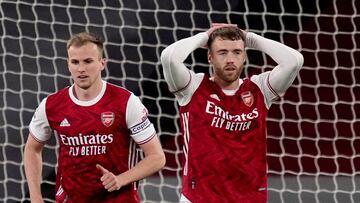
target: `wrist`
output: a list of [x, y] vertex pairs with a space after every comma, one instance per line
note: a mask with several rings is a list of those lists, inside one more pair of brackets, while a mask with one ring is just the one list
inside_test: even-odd
[[36, 197], [32, 197], [30, 198], [31, 202], [32, 203], [44, 203], [44, 201], [42, 197], [43, 196], [34, 196]]

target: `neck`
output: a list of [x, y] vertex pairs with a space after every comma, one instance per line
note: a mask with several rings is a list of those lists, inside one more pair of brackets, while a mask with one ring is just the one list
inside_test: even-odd
[[234, 90], [238, 89], [240, 83], [238, 78], [237, 80], [236, 80], [232, 82], [228, 82], [214, 78], [214, 82], [218, 85], [219, 85], [221, 89], [226, 90]]
[[82, 88], [76, 84], [74, 84], [74, 88], [73, 90], [74, 95], [78, 100], [83, 101], [89, 101], [93, 99], [97, 96], [98, 96], [101, 91], [103, 83], [102, 80], [98, 80], [88, 88], [86, 89]]

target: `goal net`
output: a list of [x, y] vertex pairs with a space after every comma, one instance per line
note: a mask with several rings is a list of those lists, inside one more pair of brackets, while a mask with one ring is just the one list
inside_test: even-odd
[[[179, 126], [178, 107], [173, 95], [169, 92], [162, 74], [162, 68], [159, 60], [161, 51], [170, 44], [178, 40], [206, 30], [212, 22], [236, 23], [242, 28], [286, 44], [300, 51], [305, 57], [304, 67], [283, 98], [272, 105], [268, 118], [268, 146], [269, 202], [324, 202], [329, 203], [360, 202], [360, 82], [360, 13], [360, 2], [355, 0], [342, 1], [338, 0], [282, 0], [278, 1], [264, 0], [227, 1], [209, 0], [159, 0], [85, 1], [31, 0], [21, 1], [1, 0], [0, 5], [0, 96], [0, 202], [22, 202], [30, 200], [23, 167], [23, 150], [28, 134], [27, 126], [39, 102], [49, 94], [71, 84], [66, 61], [66, 40], [74, 33], [86, 30], [97, 33], [104, 38], [108, 63], [103, 76], [105, 80], [123, 86], [137, 94], [150, 112], [150, 119], [154, 123], [167, 157], [167, 164], [159, 173], [140, 181], [139, 190], [143, 202], [177, 202], [180, 195], [181, 177], [182, 139]], [[57, 141], [54, 136], [44, 149], [44, 163], [42, 191], [47, 202], [53, 202], [55, 173], [57, 157]], [[248, 61], [243, 76], [248, 77], [271, 69], [275, 64], [268, 56], [253, 50], [248, 50]], [[205, 49], [198, 49], [185, 61], [194, 72], [209, 72]]]

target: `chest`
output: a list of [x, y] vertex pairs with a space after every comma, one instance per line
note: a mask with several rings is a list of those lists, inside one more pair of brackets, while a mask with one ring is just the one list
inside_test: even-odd
[[125, 112], [114, 104], [109, 104], [105, 105], [100, 103], [92, 106], [80, 106], [70, 102], [63, 102], [63, 104], [60, 104], [47, 109], [47, 117], [51, 128], [61, 134], [72, 135], [77, 135], [81, 134], [85, 135], [108, 134], [125, 127]]

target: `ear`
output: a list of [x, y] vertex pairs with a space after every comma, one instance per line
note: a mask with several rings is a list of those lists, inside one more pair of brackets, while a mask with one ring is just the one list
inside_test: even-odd
[[102, 69], [100, 70], [104, 70], [107, 63], [107, 60], [104, 58], [101, 59]]
[[209, 50], [208, 53], [208, 63], [211, 64], [212, 64], [212, 56]]

